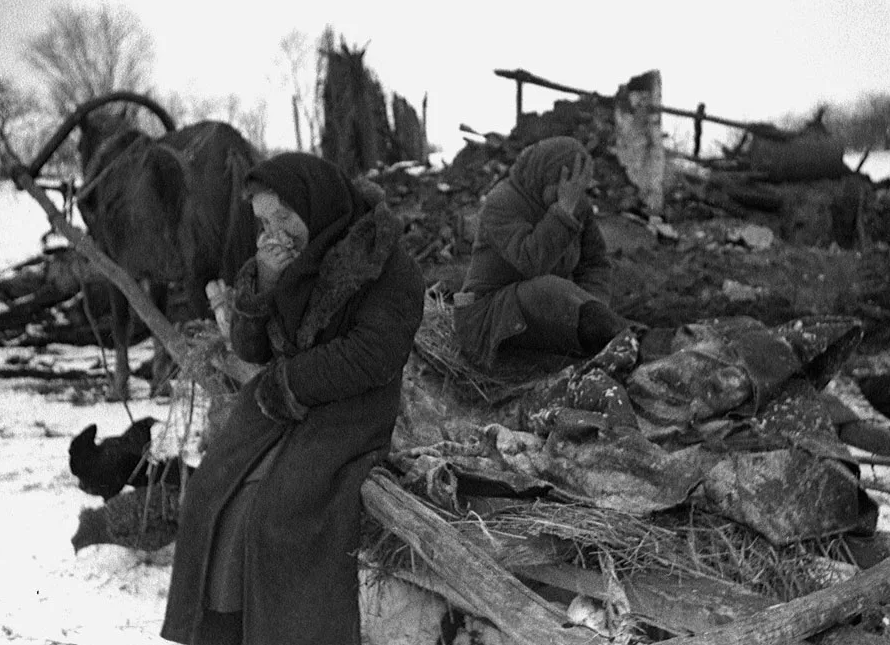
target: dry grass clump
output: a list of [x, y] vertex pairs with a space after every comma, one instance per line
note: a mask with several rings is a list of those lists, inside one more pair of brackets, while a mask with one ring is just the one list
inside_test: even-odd
[[[185, 457], [183, 450], [192, 450], [200, 455], [212, 439], [213, 432], [227, 419], [229, 409], [239, 390], [239, 384], [216, 367], [230, 351], [217, 325], [210, 320], [195, 320], [187, 323], [183, 330], [188, 340], [188, 353], [179, 366], [180, 371], [174, 383], [170, 406], [171, 415], [167, 422], [167, 430], [173, 430], [180, 449], [180, 456]], [[164, 437], [168, 444], [171, 438]], [[195, 431], [198, 436], [190, 437]], [[192, 447], [193, 439], [198, 442]]]
[[[842, 537], [816, 539], [778, 548], [750, 528], [719, 516], [692, 508], [659, 513], [649, 517], [638, 517], [619, 511], [596, 508], [577, 503], [568, 504], [543, 500], [528, 504], [516, 499], [517, 503], [484, 517], [474, 512], [459, 516], [430, 505], [441, 517], [469, 539], [478, 542], [481, 533], [493, 544], [502, 540], [514, 543], [543, 537], [552, 539], [547, 553], [541, 556], [583, 568], [596, 568], [603, 557], [614, 563], [614, 571], [621, 576], [637, 573], [665, 573], [700, 576], [739, 584], [750, 591], [784, 602], [832, 585], [845, 565], [853, 560]], [[417, 565], [416, 557], [408, 546], [367, 517], [363, 529], [363, 547], [368, 561], [385, 571], [414, 570]], [[502, 552], [497, 559], [508, 569], [526, 562], [511, 562]]]
[[195, 320], [187, 322], [183, 330], [187, 337], [189, 349], [185, 358], [180, 364], [180, 377], [197, 382], [213, 397], [230, 395], [238, 390], [239, 386], [234, 380], [224, 374], [214, 363], [220, 361], [230, 352], [227, 348], [225, 339], [214, 321], [207, 320]]
[[535, 365], [522, 361], [502, 362], [495, 370], [487, 371], [471, 363], [462, 353], [454, 334], [453, 323], [453, 306], [446, 301], [437, 284], [426, 292], [423, 319], [414, 340], [415, 349], [434, 369], [450, 380], [449, 384], [466, 397], [492, 404], [502, 402], [520, 394], [527, 388], [530, 380], [543, 374]]
[[784, 602], [827, 587], [838, 581], [855, 562], [843, 535], [804, 540], [784, 546], [775, 546], [751, 528], [718, 515], [693, 508], [688, 508], [658, 514], [653, 520], [662, 527], [671, 530], [683, 544], [682, 556], [687, 562], [696, 566], [699, 573], [741, 584], [752, 591]]

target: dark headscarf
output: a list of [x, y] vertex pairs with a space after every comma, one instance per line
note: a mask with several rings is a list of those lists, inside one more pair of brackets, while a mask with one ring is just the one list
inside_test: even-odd
[[351, 225], [369, 210], [369, 206], [342, 169], [334, 164], [310, 154], [294, 152], [277, 155], [256, 165], [247, 173], [247, 181], [257, 183], [275, 192], [283, 203], [295, 211], [308, 227], [308, 244], [298, 258], [285, 269], [275, 288], [279, 308], [287, 308], [290, 314], [299, 318], [307, 305], [316, 281], [321, 261], [333, 245], [345, 236]]
[[509, 180], [515, 189], [521, 193], [528, 201], [543, 211], [548, 208], [543, 199], [544, 190], [550, 185], [557, 184], [560, 178], [561, 169], [566, 166], [571, 173], [577, 153], [589, 155], [581, 142], [574, 138], [566, 136], [559, 136], [541, 140], [523, 149], [510, 169]]
[[277, 155], [258, 164], [248, 172], [247, 180], [261, 184], [275, 192], [284, 204], [295, 210], [307, 225], [309, 233], [309, 247], [317, 246], [316, 241], [327, 240], [328, 246], [340, 238], [353, 219], [366, 211], [365, 202], [344, 172], [334, 164], [311, 154], [291, 152]]

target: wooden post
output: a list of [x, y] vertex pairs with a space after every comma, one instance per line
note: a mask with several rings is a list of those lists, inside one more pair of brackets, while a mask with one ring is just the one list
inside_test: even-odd
[[705, 104], [702, 102], [697, 105], [696, 116], [694, 122], [694, 147], [693, 156], [696, 160], [699, 158], [701, 145], [702, 131], [703, 120], [705, 116]]
[[428, 94], [426, 91], [422, 101], [422, 161], [424, 165], [428, 166], [430, 165], [429, 156], [429, 146], [427, 130], [427, 116]]
[[516, 79], [516, 125], [518, 125], [520, 121], [523, 109], [522, 105], [523, 101], [523, 81], [519, 79]]

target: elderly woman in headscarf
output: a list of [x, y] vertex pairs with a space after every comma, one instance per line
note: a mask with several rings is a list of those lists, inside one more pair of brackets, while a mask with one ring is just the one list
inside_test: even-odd
[[199, 468], [189, 480], [181, 515], [162, 637], [182, 643], [347, 645], [360, 643], [356, 552], [360, 536], [360, 487], [372, 467], [387, 454], [399, 406], [402, 372], [422, 317], [424, 283], [418, 266], [400, 247], [401, 225], [382, 202], [382, 191], [359, 191], [337, 166], [305, 153], [284, 153], [256, 165], [247, 176], [255, 214], [263, 223], [256, 254], [241, 270], [236, 281], [230, 340], [239, 357], [264, 366], [240, 391], [227, 421], [213, 437]]
[[601, 350], [616, 334], [632, 324], [610, 309], [611, 269], [603, 239], [585, 192], [592, 180], [592, 159], [580, 141], [570, 137], [552, 137], [523, 149], [511, 168], [508, 177], [497, 184], [487, 196], [482, 209], [469, 267], [461, 293], [455, 295], [454, 324], [459, 343], [472, 360], [492, 368], [501, 348], [514, 347], [541, 350], [562, 354], [591, 355]]

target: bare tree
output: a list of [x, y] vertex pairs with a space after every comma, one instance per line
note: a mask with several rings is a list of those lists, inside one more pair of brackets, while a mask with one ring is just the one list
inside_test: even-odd
[[279, 44], [283, 58], [283, 65], [287, 67], [286, 75], [292, 94], [291, 99], [292, 115], [294, 126], [297, 149], [304, 150], [300, 113], [304, 109], [303, 84], [301, 77], [305, 70], [305, 65], [308, 58], [308, 36], [303, 32], [295, 29], [282, 39]]
[[114, 90], [130, 90], [145, 93], [149, 87], [153, 59], [153, 42], [133, 12], [123, 7], [104, 4], [95, 9], [78, 8], [68, 5], [60, 6], [51, 13], [46, 28], [29, 42], [24, 55], [25, 60], [46, 83], [49, 101], [53, 110], [60, 115], [68, 114], [80, 103]]
[[225, 121], [231, 124], [235, 124], [242, 112], [241, 99], [236, 93], [229, 93], [223, 100], [224, 105]]
[[[292, 95], [292, 110], [297, 148], [317, 153], [319, 150], [323, 109], [321, 101], [321, 90], [326, 67], [326, 46], [333, 43], [333, 29], [328, 25], [313, 47], [307, 34], [295, 28], [280, 40], [279, 46], [281, 50], [279, 64], [284, 68], [285, 82], [289, 85]], [[304, 129], [308, 136], [304, 141]], [[310, 66], [314, 54], [314, 65]]]
[[165, 103], [167, 110], [180, 126], [203, 120], [220, 120], [228, 123], [237, 128], [260, 152], [265, 153], [267, 148], [265, 139], [268, 122], [268, 112], [266, 100], [259, 98], [249, 107], [238, 94], [232, 93], [222, 96], [198, 97], [173, 91], [166, 94]]
[[264, 155], [267, 151], [265, 139], [268, 120], [267, 105], [265, 99], [259, 99], [252, 108], [240, 111], [237, 115], [234, 122], [248, 140]]
[[881, 92], [871, 92], [861, 97], [848, 112], [837, 119], [837, 126], [843, 133], [848, 144], [852, 147], [867, 148], [867, 147], [890, 148], [890, 94]]
[[162, 103], [169, 114], [179, 128], [189, 122], [191, 117], [189, 105], [189, 100], [182, 94], [174, 90], [166, 93], [163, 98]]
[[[34, 156], [50, 135], [50, 130], [57, 125], [55, 119], [49, 119], [32, 94], [27, 93], [9, 78], [0, 77], [0, 179], [6, 178], [12, 165], [19, 163], [28, 163]], [[72, 160], [73, 146], [69, 146], [68, 150], [56, 156], [49, 166], [51, 170], [57, 171], [60, 159]]]
[[6, 177], [12, 164], [21, 162], [18, 153], [18, 146], [12, 142], [17, 123], [25, 111], [24, 97], [12, 81], [0, 76], [0, 178]]

